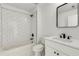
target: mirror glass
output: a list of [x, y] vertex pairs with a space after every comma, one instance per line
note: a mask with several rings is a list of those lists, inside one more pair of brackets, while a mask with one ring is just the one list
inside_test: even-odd
[[76, 27], [78, 24], [78, 6], [77, 8], [78, 4], [76, 3], [66, 3], [57, 7], [57, 27]]

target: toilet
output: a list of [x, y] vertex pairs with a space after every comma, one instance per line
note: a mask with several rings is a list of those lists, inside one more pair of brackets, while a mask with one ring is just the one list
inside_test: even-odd
[[43, 49], [43, 45], [42, 44], [38, 44], [34, 46], [33, 47], [33, 51], [35, 56], [41, 56], [42, 54]]

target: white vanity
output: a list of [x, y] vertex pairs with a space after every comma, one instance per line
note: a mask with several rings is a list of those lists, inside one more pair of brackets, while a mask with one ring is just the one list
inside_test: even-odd
[[79, 56], [79, 40], [75, 39], [71, 39], [70, 41], [62, 39], [58, 39], [57, 37], [47, 37], [43, 38], [45, 39], [45, 55], [48, 56]]

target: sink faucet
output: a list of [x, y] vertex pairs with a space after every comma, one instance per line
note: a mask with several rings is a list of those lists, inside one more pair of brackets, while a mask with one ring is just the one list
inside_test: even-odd
[[65, 33], [61, 33], [60, 38], [67, 39], [71, 39], [72, 36], [66, 36], [66, 34]]
[[66, 34], [64, 33], [63, 32], [60, 36], [60, 38], [66, 39], [64, 38], [66, 38]]
[[68, 36], [67, 39], [69, 39], [73, 36]]

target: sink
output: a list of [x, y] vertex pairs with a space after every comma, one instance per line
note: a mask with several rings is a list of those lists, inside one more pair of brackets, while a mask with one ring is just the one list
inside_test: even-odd
[[59, 40], [63, 42], [70, 43], [72, 42], [72, 39], [66, 39], [56, 38], [54, 39]]
[[63, 39], [56, 37], [58, 36], [55, 36], [51, 37], [45, 37], [52, 40], [58, 40], [64, 42], [68, 42], [68, 43], [72, 42], [72, 39]]

